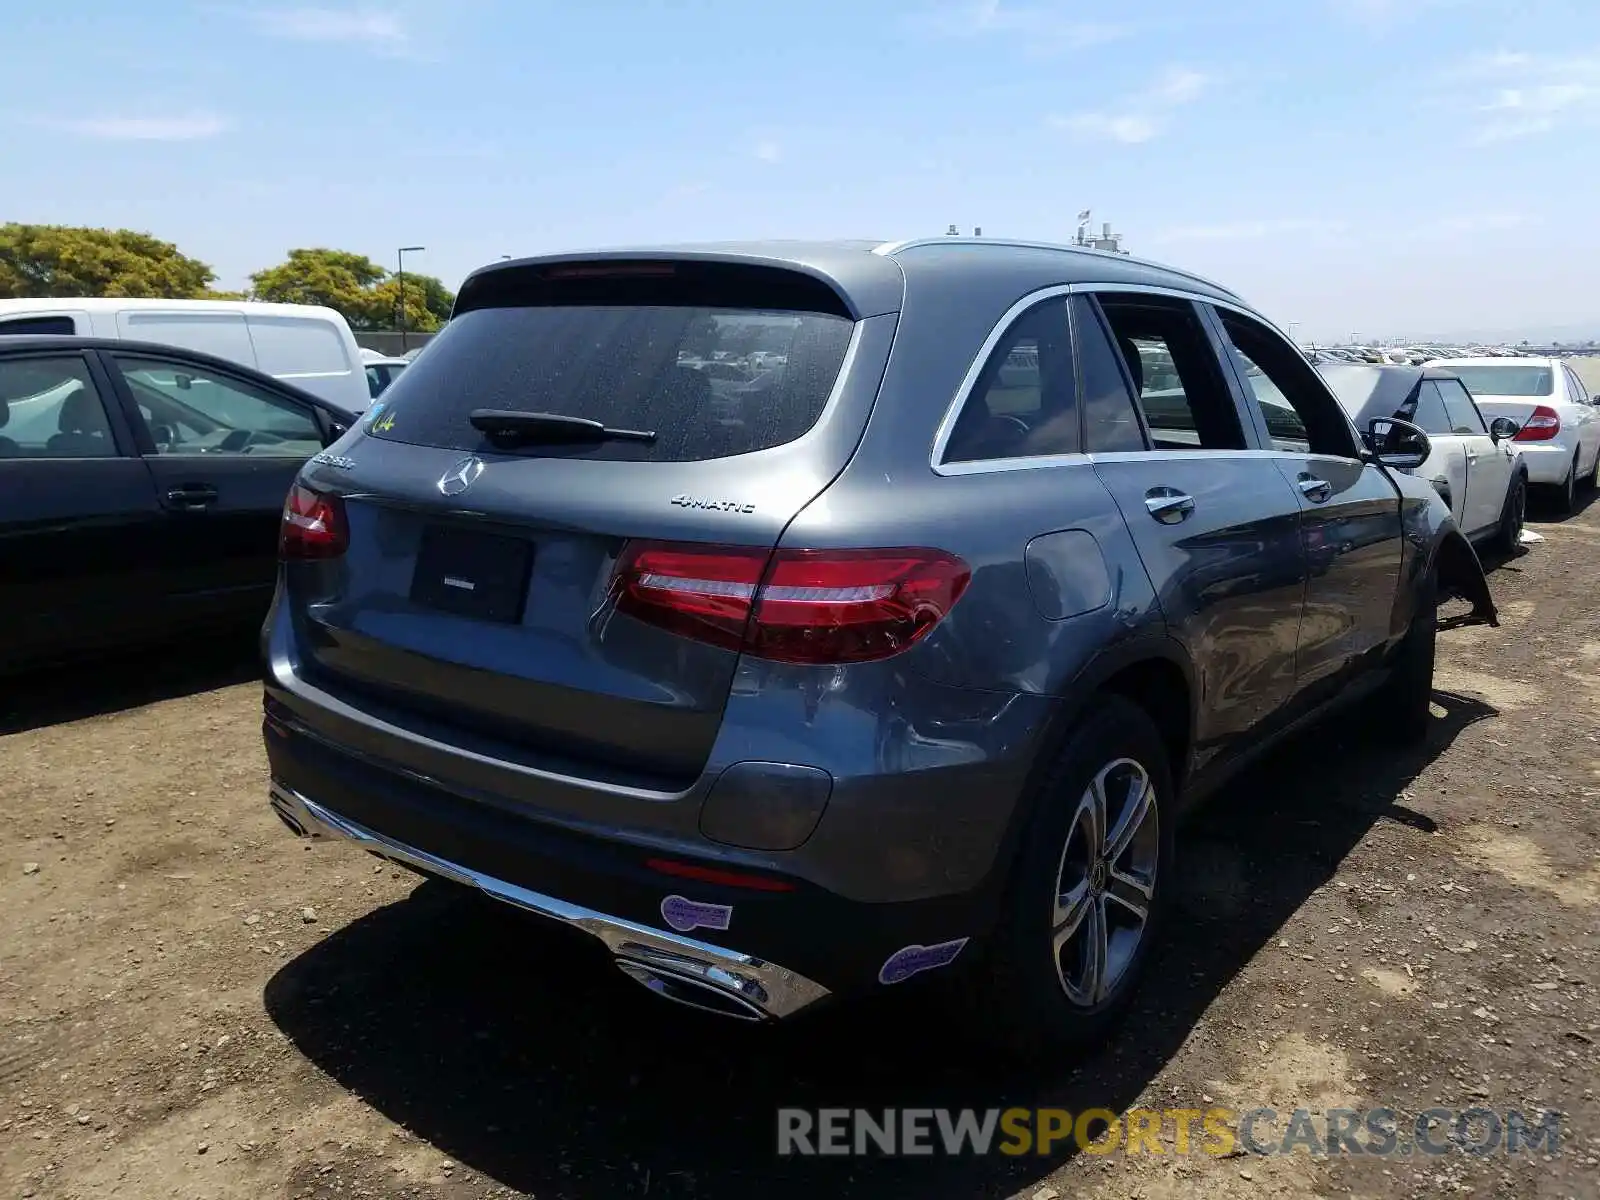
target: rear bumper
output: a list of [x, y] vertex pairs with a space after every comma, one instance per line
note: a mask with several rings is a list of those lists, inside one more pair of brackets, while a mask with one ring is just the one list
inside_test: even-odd
[[317, 840], [340, 838], [412, 869], [476, 888], [491, 897], [550, 920], [561, 922], [600, 941], [629, 975], [672, 998], [721, 1011], [727, 1015], [752, 1019], [788, 1017], [829, 995], [827, 988], [793, 971], [755, 957], [692, 938], [647, 927], [528, 889], [407, 845], [339, 815], [294, 790], [275, 783], [270, 788], [271, 806], [297, 834]]
[[1526, 467], [1530, 484], [1557, 486], [1565, 483], [1573, 462], [1574, 446], [1556, 438], [1547, 442], [1531, 443], [1516, 443], [1521, 461]]
[[[989, 887], [936, 898], [876, 903], [849, 899], [800, 877], [709, 856], [705, 844], [657, 836], [646, 842], [601, 831], [569, 827], [494, 796], [469, 795], [334, 744], [271, 705], [263, 724], [271, 774], [271, 802], [280, 817], [300, 836], [344, 840], [414, 869], [477, 888], [487, 895], [586, 933], [603, 945], [626, 974], [668, 997], [738, 1017], [786, 1018], [834, 994], [862, 993], [908, 977], [906, 959], [922, 963], [917, 948], [962, 945], [945, 966], [963, 966], [976, 957], [976, 943], [992, 924], [994, 898]], [[688, 877], [684, 868], [730, 871], [743, 882]]]

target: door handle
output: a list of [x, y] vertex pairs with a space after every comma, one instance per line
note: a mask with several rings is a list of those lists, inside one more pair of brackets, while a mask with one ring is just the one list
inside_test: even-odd
[[1326, 481], [1307, 474], [1301, 474], [1297, 480], [1297, 486], [1302, 495], [1315, 503], [1325, 503], [1332, 495], [1332, 486]]
[[218, 490], [212, 485], [196, 483], [187, 483], [168, 489], [164, 496], [170, 507], [183, 511], [201, 511], [209, 507], [218, 500]]
[[1192, 497], [1175, 489], [1166, 487], [1156, 487], [1148, 490], [1145, 497], [1145, 505], [1151, 517], [1164, 524], [1176, 524], [1184, 520], [1195, 511], [1196, 504]]

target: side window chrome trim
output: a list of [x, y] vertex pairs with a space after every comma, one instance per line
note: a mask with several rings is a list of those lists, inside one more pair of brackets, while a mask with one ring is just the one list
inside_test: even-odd
[[1201, 461], [1212, 462], [1222, 460], [1247, 460], [1305, 456], [1295, 456], [1286, 452], [1258, 449], [1218, 449], [1210, 450], [1197, 448], [1192, 450], [1150, 449], [1139, 451], [1117, 451], [1095, 452], [1086, 456], [1092, 463]]
[[[1040, 303], [1068, 295], [1072, 285], [1054, 285], [1025, 295], [1010, 307], [992, 328], [970, 365], [937, 428], [929, 459], [930, 468], [938, 475], [973, 474], [989, 468], [995, 463], [1016, 463], [1024, 459], [980, 460], [970, 463], [948, 464], [943, 461], [948, 442], [959, 418], [993, 352], [1021, 316]], [[1013, 466], [996, 469], [1018, 469]], [[1074, 456], [1050, 456], [1060, 458]]]
[[990, 459], [941, 464], [934, 467], [935, 472], [942, 476], [957, 476], [1018, 471], [1089, 464], [1093, 456], [1078, 452], [1076, 453]]
[[[1108, 281], [1051, 285], [1026, 294], [1007, 310], [991, 329], [971, 363], [939, 423], [929, 457], [929, 467], [936, 475], [949, 476], [979, 474], [991, 471], [1010, 471], [1079, 462], [1143, 460], [1156, 455], [1167, 461], [1180, 457], [1203, 457], [1209, 459], [1278, 452], [1267, 450], [1206, 450], [1188, 451], [1154, 450], [1044, 456], [1035, 458], [984, 460], [956, 464], [943, 462], [945, 449], [961, 413], [994, 349], [1020, 316], [1035, 305], [1055, 298], [1081, 294], [1143, 294], [1228, 308], [1267, 327], [1305, 357], [1296, 343], [1267, 318], [1247, 307], [1209, 294], [1180, 288]], [[1330, 402], [1338, 403], [1329, 391]]]

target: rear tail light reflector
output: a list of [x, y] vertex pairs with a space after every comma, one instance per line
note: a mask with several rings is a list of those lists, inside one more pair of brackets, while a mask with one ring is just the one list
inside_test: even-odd
[[766, 876], [730, 871], [667, 859], [652, 858], [645, 861], [649, 869], [669, 876], [722, 886], [768, 892], [790, 892], [796, 890], [792, 882]]
[[853, 550], [777, 550], [671, 543], [629, 542], [618, 562], [613, 591], [619, 611], [673, 632], [770, 660], [795, 663], [830, 664], [876, 660], [898, 654], [928, 634], [949, 612], [970, 582], [970, 570], [962, 560], [946, 552], [924, 548]]

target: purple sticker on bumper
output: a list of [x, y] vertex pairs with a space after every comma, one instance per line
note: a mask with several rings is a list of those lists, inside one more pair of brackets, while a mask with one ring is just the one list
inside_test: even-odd
[[679, 932], [686, 932], [699, 928], [718, 930], [727, 930], [731, 924], [732, 907], [693, 901], [677, 895], [670, 895], [661, 902], [660, 911], [665, 922], [673, 929]]
[[920, 972], [950, 965], [967, 943], [968, 938], [957, 939], [929, 946], [913, 945], [898, 950], [886, 960], [879, 972], [879, 983], [892, 984], [902, 982]]

